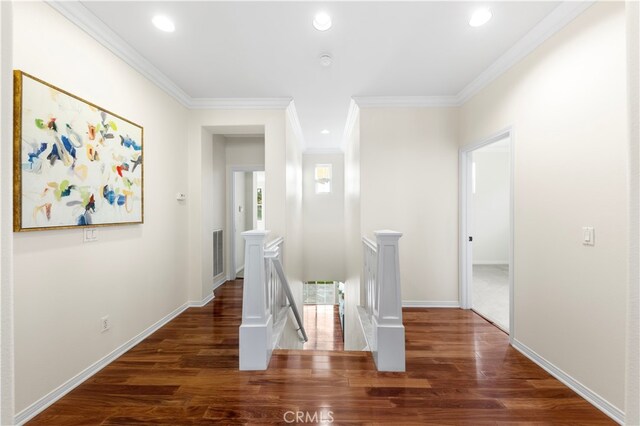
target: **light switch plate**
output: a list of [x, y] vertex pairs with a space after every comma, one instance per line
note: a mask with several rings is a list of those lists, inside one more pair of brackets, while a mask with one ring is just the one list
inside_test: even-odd
[[583, 240], [583, 245], [586, 245], [593, 246], [595, 243], [594, 227], [584, 227], [582, 228]]

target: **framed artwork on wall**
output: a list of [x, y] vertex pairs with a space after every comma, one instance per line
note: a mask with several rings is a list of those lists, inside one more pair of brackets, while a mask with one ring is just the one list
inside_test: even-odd
[[144, 214], [143, 145], [143, 127], [24, 72], [14, 70], [14, 232], [143, 223]]

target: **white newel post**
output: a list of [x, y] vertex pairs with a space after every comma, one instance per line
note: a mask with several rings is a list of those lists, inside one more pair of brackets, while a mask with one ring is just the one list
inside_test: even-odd
[[403, 233], [392, 231], [375, 231], [377, 243], [377, 278], [378, 282], [377, 291], [377, 308], [374, 312], [372, 321], [374, 331], [372, 352], [379, 371], [405, 371], [405, 335], [402, 320], [402, 307], [398, 242]]
[[271, 356], [272, 348], [272, 318], [267, 301], [266, 277], [264, 251], [265, 242], [268, 231], [253, 230], [241, 233], [245, 240], [245, 262], [242, 317], [242, 322], [239, 332], [239, 348], [240, 370], [266, 370]]

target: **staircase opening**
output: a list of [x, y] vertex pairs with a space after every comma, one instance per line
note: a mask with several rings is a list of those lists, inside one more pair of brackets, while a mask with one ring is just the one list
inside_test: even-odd
[[327, 281], [310, 281], [303, 284], [304, 312], [304, 322], [309, 340], [303, 345], [302, 350], [335, 350], [340, 351], [344, 350], [344, 335], [343, 331], [344, 321], [344, 283], [331, 280]]

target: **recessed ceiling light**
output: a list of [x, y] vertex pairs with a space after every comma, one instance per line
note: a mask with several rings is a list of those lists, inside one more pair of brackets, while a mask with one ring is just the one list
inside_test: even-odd
[[323, 129], [320, 133], [324, 135], [326, 135], [330, 134], [330, 131], [327, 129]]
[[492, 17], [491, 11], [487, 8], [482, 8], [475, 11], [472, 16], [468, 24], [473, 27], [478, 27], [483, 25], [489, 21]]
[[331, 28], [332, 24], [331, 18], [327, 13], [323, 12], [320, 12], [315, 15], [313, 22], [313, 26], [318, 30], [321, 31], [325, 31]]
[[155, 15], [157, 16], [153, 17], [152, 22], [156, 28], [157, 28], [162, 31], [167, 32], [174, 32], [175, 30], [175, 26], [173, 22], [167, 17], [163, 15]]

